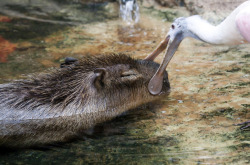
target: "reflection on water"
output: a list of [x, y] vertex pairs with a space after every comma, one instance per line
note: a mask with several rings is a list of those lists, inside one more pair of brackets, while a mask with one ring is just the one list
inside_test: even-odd
[[[0, 152], [0, 164], [33, 164], [37, 162], [53, 164], [84, 164], [88, 163], [99, 164], [104, 162], [108, 164], [220, 164], [228, 163], [235, 164], [249, 164], [249, 131], [241, 131], [233, 124], [243, 122], [250, 118], [249, 105], [249, 76], [250, 72], [249, 49], [248, 44], [236, 47], [212, 46], [189, 39], [185, 39], [181, 45], [175, 56], [169, 65], [168, 69], [172, 91], [171, 95], [163, 100], [163, 104], [158, 102], [151, 105], [141, 107], [126, 114], [112, 121], [98, 126], [88, 132], [82, 139], [54, 147], [50, 146], [45, 149], [26, 149], [19, 151]], [[58, 67], [61, 60], [68, 56], [80, 58], [84, 55], [94, 55], [111, 52], [119, 52], [126, 53], [138, 58], [143, 58], [147, 56], [167, 33], [170, 23], [165, 21], [178, 16], [172, 14], [177, 12], [165, 10], [146, 6], [140, 6], [140, 23], [128, 25], [119, 19], [119, 6], [118, 2], [110, 3], [82, 3], [82, 1], [58, 0], [0, 0], [0, 83], [19, 78], [26, 74], [40, 72], [53, 67]], [[161, 57], [155, 59], [160, 63]], [[149, 11], [153, 11], [152, 15]]]
[[[27, 164], [38, 161], [42, 163], [74, 164], [97, 163], [113, 164], [118, 163], [118, 164], [137, 163], [143, 164], [146, 162], [154, 164], [155, 163], [167, 162], [171, 163], [179, 162], [183, 155], [180, 154], [180, 150], [178, 146], [178, 142], [174, 138], [167, 136], [154, 136], [154, 134], [159, 128], [155, 126], [155, 123], [150, 120], [155, 117], [154, 106], [149, 105], [141, 107], [122, 116], [111, 122], [108, 122], [98, 126], [90, 133], [84, 136], [84, 140], [79, 140], [50, 149], [48, 145], [48, 151], [37, 150], [31, 149], [23, 151], [18, 151], [6, 153], [1, 156], [0, 163], [5, 162]], [[144, 113], [144, 115], [140, 114]]]

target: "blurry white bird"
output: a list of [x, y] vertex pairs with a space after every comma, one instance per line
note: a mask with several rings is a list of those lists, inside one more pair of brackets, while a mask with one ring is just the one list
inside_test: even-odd
[[[155, 74], [151, 79], [148, 85], [149, 92], [154, 95], [156, 95], [160, 93], [162, 89], [164, 71], [177, 49], [182, 40], [187, 37], [191, 37], [199, 40], [205, 42], [212, 44], [237, 45], [239, 44], [250, 43], [250, 0], [247, 1], [238, 6], [225, 20], [218, 25], [214, 26], [204, 20], [198, 15], [192, 16], [186, 18], [182, 17], [175, 20], [172, 24], [168, 33], [166, 37], [151, 54], [146, 57], [145, 60], [154, 60], [167, 46], [167, 50], [165, 56], [159, 68]], [[248, 124], [244, 128], [250, 127], [250, 121], [240, 124]]]

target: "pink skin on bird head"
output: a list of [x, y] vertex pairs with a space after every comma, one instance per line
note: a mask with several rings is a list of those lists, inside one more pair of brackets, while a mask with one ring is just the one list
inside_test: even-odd
[[244, 10], [246, 11], [243, 11], [237, 15], [236, 19], [236, 23], [239, 30], [242, 36], [249, 42], [250, 42], [250, 11]]

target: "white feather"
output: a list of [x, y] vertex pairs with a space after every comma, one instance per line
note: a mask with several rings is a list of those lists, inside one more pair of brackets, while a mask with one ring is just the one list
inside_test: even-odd
[[205, 20], [204, 20], [199, 16], [193, 16], [189, 17], [186, 19], [187, 23], [187, 29], [195, 34], [201, 39], [206, 42], [213, 44], [239, 44], [248, 42], [244, 39], [244, 38], [240, 33], [238, 28], [237, 27], [236, 22], [236, 18], [239, 13], [246, 10], [250, 11], [250, 1], [246, 1], [235, 9], [225, 20], [218, 25], [216, 26], [212, 25]]

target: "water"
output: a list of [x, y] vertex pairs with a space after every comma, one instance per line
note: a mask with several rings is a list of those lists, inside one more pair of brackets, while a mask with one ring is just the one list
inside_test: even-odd
[[119, 0], [120, 4], [120, 16], [125, 22], [130, 23], [138, 23], [140, 15], [139, 12], [139, 7], [137, 1], [138, 0]]
[[[119, 164], [249, 164], [249, 131], [241, 131], [234, 124], [249, 120], [250, 116], [249, 109], [249, 78], [250, 72], [249, 45], [243, 45], [234, 47], [220, 46], [213, 46], [189, 39], [185, 39], [181, 45], [168, 67], [169, 76], [172, 89], [170, 96], [157, 103], [141, 107], [111, 121], [96, 127], [93, 132], [88, 135], [83, 135], [82, 139], [57, 146], [47, 146], [42, 149], [30, 149], [7, 151], [2, 149], [0, 157], [0, 164]], [[170, 21], [176, 17], [190, 14], [185, 9], [167, 10], [154, 7], [143, 2], [140, 7], [140, 21], [136, 24], [128, 24], [119, 18], [119, 3], [84, 4], [80, 1], [34, 0], [27, 1], [9, 0], [0, 0], [0, 79], [1, 83], [20, 78], [27, 74], [40, 72], [54, 67], [58, 67], [63, 58], [68, 56], [80, 58], [84, 55], [94, 55], [111, 52], [120, 52], [130, 54], [137, 58], [145, 58], [165, 36], [170, 26]], [[163, 56], [156, 59], [159, 63]]]

